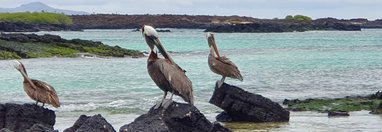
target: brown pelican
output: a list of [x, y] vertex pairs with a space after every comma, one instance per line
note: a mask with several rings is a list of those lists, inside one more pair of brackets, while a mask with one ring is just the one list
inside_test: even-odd
[[[193, 93], [192, 84], [188, 77], [185, 75], [185, 71], [176, 64], [168, 53], [162, 45], [159, 39], [156, 31], [153, 27], [144, 25], [142, 28], [142, 34], [151, 51], [147, 61], [147, 67], [149, 75], [159, 88], [164, 91], [164, 96], [160, 104], [164, 107], [164, 101], [167, 95], [167, 92], [171, 92], [172, 94], [170, 98], [170, 102], [172, 100], [173, 94], [177, 95], [183, 98], [183, 100], [193, 105]], [[158, 57], [157, 53], [154, 52], [154, 47], [156, 46], [159, 51], [164, 57], [164, 59]], [[160, 106], [158, 105], [155, 107], [157, 108]]]
[[222, 79], [218, 83], [218, 87], [219, 87], [223, 84], [226, 77], [229, 77], [237, 79], [241, 81], [243, 81], [243, 78], [239, 70], [235, 64], [226, 57], [224, 56], [220, 56], [214, 37], [214, 34], [209, 32], [208, 31], [207, 36], [208, 44], [210, 48], [210, 53], [208, 59], [208, 63], [211, 71], [212, 71], [217, 74], [222, 75]]
[[36, 106], [39, 102], [43, 103], [42, 107], [43, 105], [44, 107], [45, 103], [50, 104], [54, 107], [60, 107], [60, 103], [58, 97], [54, 88], [50, 85], [42, 81], [37, 80], [29, 78], [27, 74], [26, 70], [24, 66], [21, 62], [17, 60], [18, 61], [14, 61], [18, 64], [14, 65], [14, 66], [22, 75], [24, 79], [23, 84], [24, 90], [30, 98], [36, 101]]

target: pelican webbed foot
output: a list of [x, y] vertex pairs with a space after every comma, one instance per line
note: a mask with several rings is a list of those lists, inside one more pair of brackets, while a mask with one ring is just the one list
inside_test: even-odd
[[165, 99], [161, 106], [162, 106], [164, 111], [165, 110], [173, 103], [173, 100], [171, 99]]
[[164, 92], [164, 95], [161, 101], [162, 102], [157, 103], [154, 108], [155, 109], [157, 109], [162, 106], [163, 103], [167, 95], [167, 92]]

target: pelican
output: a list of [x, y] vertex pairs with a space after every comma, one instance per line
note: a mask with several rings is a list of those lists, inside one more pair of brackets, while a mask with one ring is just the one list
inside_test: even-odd
[[[185, 70], [184, 70], [176, 64], [172, 58], [168, 53], [161, 43], [158, 36], [157, 32], [154, 28], [150, 26], [144, 25], [141, 31], [144, 38], [151, 51], [147, 61], [147, 66], [148, 72], [150, 76], [157, 86], [164, 92], [164, 96], [160, 104], [164, 107], [164, 101], [166, 97], [168, 92], [172, 93], [170, 98], [170, 102], [174, 94], [179, 96], [183, 98], [183, 100], [193, 105], [193, 94], [192, 83], [189, 79], [185, 74]], [[154, 50], [155, 45], [164, 58], [158, 58], [158, 54]], [[160, 106], [158, 105], [155, 107], [157, 108]]]
[[50, 85], [42, 81], [37, 80], [29, 78], [25, 68], [23, 64], [20, 61], [16, 60], [16, 64], [14, 65], [15, 69], [19, 71], [22, 75], [24, 79], [23, 84], [24, 90], [30, 98], [36, 101], [36, 106], [39, 102], [43, 103], [42, 107], [43, 105], [44, 107], [45, 103], [50, 104], [54, 107], [58, 108], [59, 106], [60, 108], [60, 103], [58, 97], [54, 88]]
[[220, 56], [214, 37], [214, 34], [209, 32], [208, 32], [206, 36], [207, 36], [208, 44], [210, 48], [210, 52], [208, 58], [208, 63], [211, 71], [212, 71], [217, 74], [222, 75], [222, 79], [218, 83], [218, 87], [219, 87], [223, 84], [226, 77], [228, 77], [240, 80], [241, 81], [243, 81], [243, 78], [237, 66], [225, 56]]

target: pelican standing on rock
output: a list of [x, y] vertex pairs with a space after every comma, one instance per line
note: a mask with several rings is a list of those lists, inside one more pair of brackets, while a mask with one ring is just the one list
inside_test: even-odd
[[37, 80], [29, 78], [25, 68], [23, 64], [20, 61], [16, 60], [16, 64], [14, 66], [22, 75], [24, 79], [23, 84], [24, 90], [30, 98], [36, 101], [36, 106], [39, 102], [43, 103], [42, 107], [43, 105], [44, 107], [45, 103], [50, 104], [54, 107], [58, 108], [60, 105], [59, 99], [54, 88], [50, 85], [42, 81]]
[[208, 44], [210, 48], [210, 53], [208, 57], [208, 63], [211, 71], [212, 71], [217, 74], [222, 75], [222, 79], [218, 82], [218, 87], [219, 87], [223, 84], [226, 77], [234, 78], [239, 80], [243, 82], [243, 78], [237, 66], [225, 56], [220, 56], [215, 40], [214, 35], [213, 33], [208, 32], [207, 35]]
[[[147, 61], [147, 67], [149, 75], [159, 88], [164, 91], [164, 96], [160, 104], [155, 107], [159, 108], [160, 105], [163, 106], [165, 105], [165, 99], [167, 95], [167, 92], [171, 92], [172, 94], [170, 98], [170, 102], [172, 100], [173, 94], [177, 95], [183, 98], [183, 100], [193, 105], [193, 94], [192, 83], [189, 79], [185, 74], [185, 70], [184, 70], [176, 64], [161, 43], [158, 36], [157, 32], [154, 28], [150, 26], [144, 25], [141, 30], [143, 36], [145, 40], [151, 51]], [[162, 55], [163, 55], [164, 59], [158, 58], [158, 54], [154, 51], [154, 47], [156, 47]]]

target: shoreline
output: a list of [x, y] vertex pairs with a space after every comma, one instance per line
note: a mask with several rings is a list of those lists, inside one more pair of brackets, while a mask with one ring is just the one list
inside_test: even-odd
[[71, 24], [43, 24], [33, 23], [11, 22], [0, 22], [0, 31], [5, 32], [25, 32], [48, 31], [80, 31], [86, 29], [139, 29], [144, 24], [153, 26], [157, 28], [174, 28], [197, 29], [206, 29], [206, 31], [223, 32], [260, 32], [264, 33], [271, 32], [292, 32], [297, 31], [299, 32], [317, 30], [327, 30], [350, 31], [357, 31], [363, 28], [382, 28], [382, 19], [370, 20], [361, 18], [349, 19], [341, 19], [328, 17], [326, 18], [320, 18], [313, 20], [299, 20], [278, 18], [272, 19], [261, 19], [252, 17], [240, 16], [221, 16], [199, 15], [177, 15], [173, 14], [153, 15], [148, 14], [144, 15], [129, 15], [107, 14], [93, 14], [89, 15], [74, 15], [68, 16], [74, 22]]
[[136, 58], [145, 56], [142, 52], [135, 50], [126, 49], [118, 46], [111, 46], [101, 43], [103, 42], [89, 41], [91, 40], [72, 39], [70, 40], [64, 39], [57, 35], [43, 34], [45, 35], [28, 34], [16, 33], [6, 34], [2, 33], [0, 36], [0, 59], [20, 59], [35, 58], [58, 57], [65, 57], [72, 58], [80, 56], [85, 57], [97, 58], [108, 57], [131, 57]]

